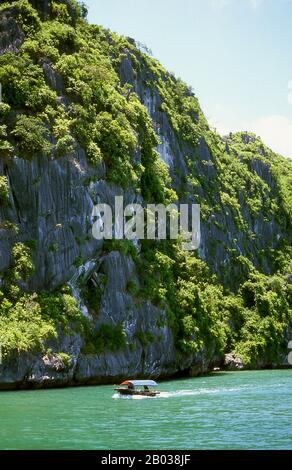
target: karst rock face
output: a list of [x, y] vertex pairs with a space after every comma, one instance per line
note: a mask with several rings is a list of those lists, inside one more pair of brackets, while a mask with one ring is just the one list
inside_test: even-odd
[[[123, 195], [126, 204], [144, 201], [134, 186], [123, 188], [108, 176], [108, 167], [104, 161], [92, 166], [82, 140], [75, 137], [74, 148], [57, 157], [51, 153], [36, 152], [34, 158], [25, 158], [18, 152], [0, 158], [0, 175], [7, 177], [9, 184], [9, 204], [0, 206], [0, 219], [18, 227], [17, 234], [2, 225], [0, 229], [0, 274], [5, 273], [12, 263], [12, 249], [16, 242], [33, 242], [33, 261], [35, 269], [31, 277], [20, 285], [27, 292], [52, 292], [68, 282], [84, 315], [90, 318], [96, 329], [103, 324], [123, 325], [128, 346], [121, 350], [86, 354], [82, 352], [85, 340], [78, 332], [69, 335], [60, 330], [58, 338], [47, 343], [53, 355], [30, 352], [19, 354], [15, 352], [0, 368], [1, 388], [113, 382], [126, 377], [166, 377], [188, 370], [204, 372], [222, 360], [211, 347], [195, 352], [182, 354], [178, 352], [165, 308], [146, 299], [138, 301], [129, 291], [129, 282], [140, 283], [139, 273], [131, 255], [115, 250], [103, 250], [103, 243], [92, 238], [93, 210], [95, 204], [102, 202], [113, 206], [115, 196]], [[157, 150], [172, 179], [172, 186], [182, 203], [198, 203], [205, 201], [215, 209], [202, 213], [200, 257], [229, 289], [236, 289], [245, 266], [234, 262], [234, 254], [248, 258], [255, 267], [269, 275], [273, 270], [270, 260], [270, 252], [278, 247], [280, 241], [289, 237], [286, 224], [276, 213], [258, 210], [256, 216], [243, 193], [253, 195], [254, 188], [242, 188], [242, 198], [239, 193], [236, 210], [222, 202], [222, 192], [219, 188], [223, 170], [217, 160], [218, 151], [232, 159], [232, 137], [221, 140], [218, 149], [213, 150], [202, 132], [195, 142], [185, 139], [175, 127], [161, 91], [164, 71], [159, 77], [146, 63], [140, 50], [131, 39], [127, 39], [116, 71], [121, 87], [129, 86], [146, 110], [159, 139]], [[19, 2], [10, 2], [12, 6], [0, 12], [0, 55], [9, 53], [17, 57], [23, 53], [23, 46], [31, 35], [18, 18]], [[33, 59], [49, 89], [54, 92], [67, 117], [77, 100], [67, 91], [70, 85], [54, 61], [54, 50], [49, 57], [37, 56]], [[269, 195], [277, 194], [277, 183], [264, 150], [258, 148], [245, 164], [243, 156], [239, 155], [245, 172], [251, 172]], [[77, 283], [80, 278], [100, 284], [101, 294], [99, 313], [93, 319]], [[53, 17], [52, 2], [44, 0], [28, 0], [43, 24]], [[76, 4], [68, 0], [56, 3], [65, 5], [69, 16], [68, 25], [74, 29], [77, 16]], [[59, 49], [59, 55], [73, 56], [82, 46], [69, 43]], [[63, 367], [54, 355], [54, 351], [63, 351], [71, 357], [70, 364]], [[142, 161], [141, 146], [137, 145], [129, 158], [135, 164]], [[251, 146], [253, 137], [243, 135], [239, 146]], [[197, 123], [199, 118], [194, 110], [189, 111], [190, 122]], [[190, 182], [190, 166], [195, 169], [196, 182]], [[109, 44], [109, 60], [113, 60], [110, 51], [111, 40], [106, 32], [103, 37]], [[56, 145], [56, 138], [48, 132], [47, 139], [52, 145]], [[16, 103], [13, 110], [17, 115], [24, 112]], [[32, 109], [27, 113], [33, 117], [37, 111]], [[173, 79], [173, 87], [181, 85]], [[195, 98], [190, 90], [189, 96]]]

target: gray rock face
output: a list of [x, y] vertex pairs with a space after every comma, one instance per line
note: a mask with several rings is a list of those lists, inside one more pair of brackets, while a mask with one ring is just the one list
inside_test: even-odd
[[231, 371], [238, 370], [240, 370], [244, 368], [244, 365], [242, 360], [234, 355], [234, 354], [229, 353], [231, 354], [226, 354], [224, 360], [224, 368]]
[[[238, 253], [250, 259], [256, 267], [270, 275], [269, 261], [262, 253], [268, 254], [270, 250], [276, 247], [281, 239], [287, 236], [283, 231], [279, 222], [275, 217], [267, 219], [262, 212], [253, 216], [243, 197], [241, 201], [241, 211], [248, 226], [248, 231], [245, 233], [239, 230], [230, 209], [222, 207], [219, 194], [214, 191], [215, 200], [222, 209], [215, 214], [201, 219], [201, 245], [199, 249], [200, 256], [218, 276], [222, 284], [237, 286], [237, 280], [240, 276], [240, 268], [230, 253], [230, 249], [235, 249]], [[139, 72], [134, 74], [130, 52], [123, 60], [120, 69], [121, 82], [131, 84], [148, 111], [155, 125], [156, 131], [161, 141], [158, 150], [164, 162], [168, 165], [173, 182], [174, 189], [179, 192], [183, 180], [189, 172], [185, 156], [189, 156], [199, 176], [205, 181], [206, 185], [218, 187], [219, 176], [215, 167], [213, 157], [205, 141], [201, 138], [196, 149], [179, 140], [165, 112], [161, 110], [162, 99], [155, 85], [155, 77], [143, 63]], [[262, 161], [254, 159], [251, 163], [251, 168], [273, 191], [275, 184], [269, 166]], [[199, 202], [188, 187], [187, 194], [180, 202], [185, 203], [195, 203]], [[199, 195], [201, 200], [208, 201], [208, 195], [204, 188], [200, 188]], [[244, 144], [254, 143], [254, 137], [246, 135], [242, 137]], [[151, 88], [146, 84], [151, 82]]]
[[[90, 317], [86, 306], [82, 303], [78, 283], [80, 277], [88, 278], [94, 273], [106, 280], [102, 294], [99, 313], [93, 320], [97, 331], [103, 324], [122, 325], [126, 335], [127, 346], [117, 351], [108, 351], [98, 354], [83, 354], [84, 339], [77, 333], [69, 336], [60, 330], [58, 339], [46, 345], [54, 352], [50, 354], [27, 354], [15, 355], [0, 366], [0, 388], [4, 389], [115, 382], [125, 377], [168, 377], [184, 371], [194, 376], [208, 371], [211, 365], [219, 361], [210, 350], [196, 355], [181, 356], [176, 349], [172, 332], [169, 326], [166, 313], [149, 302], [136, 300], [128, 291], [129, 280], [139, 284], [139, 278], [132, 258], [117, 252], [103, 253], [102, 244], [91, 237], [93, 206], [101, 201], [114, 206], [114, 195], [123, 195], [127, 204], [139, 201], [140, 196], [131, 191], [124, 192], [106, 180], [103, 165], [95, 169], [89, 168], [84, 151], [78, 144], [74, 152], [54, 160], [42, 155], [30, 162], [14, 157], [9, 166], [0, 159], [0, 174], [9, 177], [10, 204], [0, 208], [0, 221], [8, 221], [18, 227], [20, 236], [0, 225], [0, 273], [9, 267], [11, 260], [11, 248], [17, 242], [35, 241], [34, 259], [35, 273], [24, 288], [30, 291], [50, 291], [69, 282], [84, 314]], [[162, 158], [168, 166], [176, 189], [180, 187], [182, 177], [188, 176], [188, 169], [184, 155], [190, 155], [200, 175], [210, 184], [218, 177], [211, 153], [203, 138], [195, 150], [179, 142], [166, 113], [161, 110], [162, 100], [155, 86], [151, 90], [145, 83], [145, 75], [151, 80], [151, 72], [142, 69], [138, 76], [134, 72], [129, 53], [120, 66], [121, 83], [131, 83], [155, 124], [156, 131], [161, 141], [158, 150]], [[260, 263], [258, 253], [268, 241], [272, 248], [282, 234], [277, 220], [266, 221], [261, 214], [254, 220], [242, 200], [242, 207], [251, 231], [259, 236], [256, 240], [251, 240], [244, 234], [239, 232], [231, 214], [224, 210], [216, 215], [216, 221], [212, 217], [202, 221], [202, 241], [199, 254], [220, 277], [223, 267], [228, 267], [230, 278], [234, 277], [234, 267], [228, 249], [236, 238], [237, 250], [244, 255], [248, 252], [257, 267]], [[7, 14], [1, 16], [0, 31], [0, 48], [2, 53], [6, 51], [16, 52], [25, 37], [13, 18]], [[62, 95], [62, 78], [45, 62], [43, 68], [47, 84], [57, 91], [61, 101], [65, 103], [68, 98]], [[259, 161], [254, 161], [253, 170], [271, 186], [273, 182], [268, 168]], [[31, 1], [45, 17], [49, 12], [49, 1]], [[226, 367], [240, 368], [242, 363], [231, 355], [225, 359]], [[182, 202], [197, 202], [190, 192]], [[71, 358], [66, 362], [59, 353], [67, 353]], [[76, 259], [81, 260], [82, 266], [77, 267]], [[202, 188], [201, 197], [206, 196]]]
[[[0, 166], [1, 174], [6, 174], [10, 181], [11, 206], [2, 210], [2, 220], [8, 220], [18, 226], [21, 240], [34, 240], [37, 244], [37, 248], [34, 253], [34, 260], [36, 271], [28, 286], [31, 290], [52, 289], [69, 280], [75, 272], [74, 261], [78, 256], [91, 257], [97, 248], [97, 244], [92, 238], [87, 242], [86, 237], [91, 232], [91, 215], [93, 203], [88, 191], [84, 188], [83, 180], [87, 173], [87, 164], [83, 150], [79, 148], [75, 154], [53, 161], [42, 156], [32, 162], [14, 158], [10, 167], [4, 170], [1, 161]], [[7, 245], [15, 243], [15, 238], [4, 232], [5, 246], [2, 251], [7, 253]], [[9, 260], [6, 255], [5, 259], [1, 259], [2, 269], [8, 268]]]
[[[82, 348], [84, 341], [79, 334], [66, 335], [60, 330], [58, 339], [48, 342], [47, 346], [53, 353], [14, 355], [0, 367], [0, 389], [31, 388], [84, 384], [116, 383], [126, 377], [138, 378], [161, 377], [167, 377], [175, 375], [180, 372], [190, 370], [191, 375], [197, 375], [207, 371], [212, 361], [212, 354], [181, 357], [176, 349], [172, 332], [168, 326], [165, 312], [157, 308], [149, 302], [139, 302], [127, 293], [127, 285], [130, 280], [139, 282], [132, 259], [117, 252], [112, 252], [98, 260], [97, 272], [104, 276], [107, 280], [102, 297], [99, 315], [95, 321], [97, 330], [103, 324], [116, 325], [122, 324], [126, 335], [127, 346], [115, 352], [106, 351], [99, 354], [82, 354]], [[69, 364], [64, 364], [64, 360], [57, 355], [65, 352], [69, 357]], [[190, 369], [192, 364], [196, 364], [195, 369]]]
[[[72, 384], [77, 360], [76, 355], [80, 350], [82, 344], [82, 340], [79, 335], [67, 336], [60, 332], [59, 336], [57, 340], [48, 344], [54, 351], [54, 353], [33, 354], [29, 353], [17, 355], [16, 353], [7, 361], [0, 365], [0, 389], [4, 390], [30, 388], [40, 388], [54, 386], [60, 386]], [[61, 355], [57, 354], [64, 351], [68, 354], [68, 364]]]
[[11, 52], [18, 52], [21, 45], [24, 39], [24, 34], [16, 21], [10, 10], [1, 14], [0, 23], [0, 53]]

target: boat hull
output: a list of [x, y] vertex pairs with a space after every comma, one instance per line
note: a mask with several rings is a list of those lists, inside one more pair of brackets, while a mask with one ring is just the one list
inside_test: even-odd
[[125, 396], [140, 396], [151, 397], [155, 397], [161, 393], [157, 391], [142, 391], [136, 390], [122, 389], [118, 388], [114, 390], [117, 391], [120, 395]]

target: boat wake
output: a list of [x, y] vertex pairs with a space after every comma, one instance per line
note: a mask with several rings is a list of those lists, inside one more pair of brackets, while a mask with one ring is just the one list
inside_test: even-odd
[[[236, 392], [242, 389], [239, 387], [231, 387], [229, 388], [218, 388], [210, 389], [204, 388], [193, 390], [182, 390], [170, 392], [162, 392], [155, 398], [175, 398], [185, 396], [194, 396], [212, 394], [227, 393]], [[139, 400], [144, 399], [151, 399], [154, 397], [140, 396], [135, 395], [131, 396], [123, 396], [117, 393], [112, 396], [113, 399]]]
[[153, 398], [153, 397], [138, 395], [121, 395], [118, 393], [117, 393], [112, 396], [113, 400], [114, 399], [135, 400], [140, 400]]
[[171, 398], [183, 396], [193, 396], [211, 394], [231, 392], [237, 391], [240, 389], [238, 388], [232, 387], [234, 388], [229, 388], [221, 389], [217, 388], [212, 389], [208, 389], [204, 388], [205, 389], [189, 390], [182, 390], [171, 392], [161, 392], [159, 396], [157, 397], [162, 398]]

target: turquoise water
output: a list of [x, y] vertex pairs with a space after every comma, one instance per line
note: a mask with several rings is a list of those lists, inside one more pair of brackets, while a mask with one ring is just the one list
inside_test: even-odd
[[281, 371], [271, 371], [215, 373], [207, 377], [162, 382], [159, 387], [162, 392], [161, 397], [136, 399], [113, 398], [113, 387], [107, 386], [35, 391], [0, 392], [0, 449], [94, 449], [111, 450], [206, 449], [292, 449], [292, 370]]

